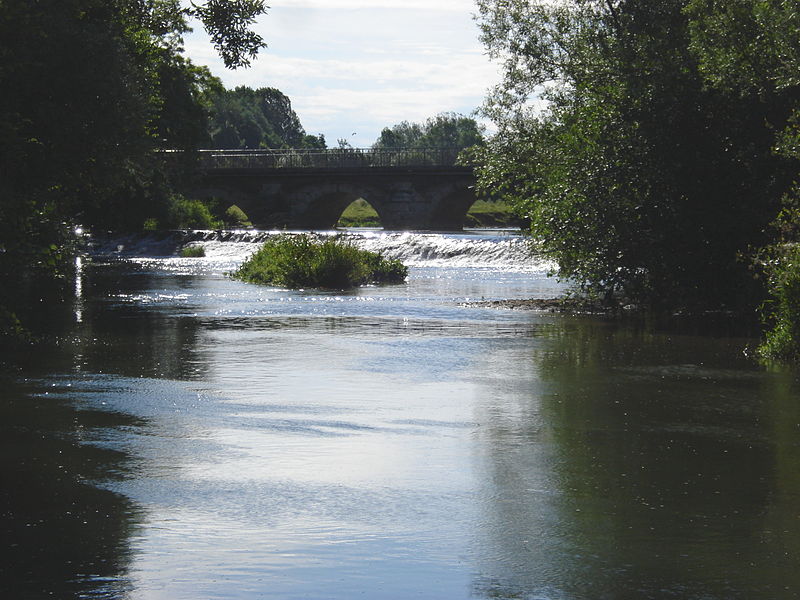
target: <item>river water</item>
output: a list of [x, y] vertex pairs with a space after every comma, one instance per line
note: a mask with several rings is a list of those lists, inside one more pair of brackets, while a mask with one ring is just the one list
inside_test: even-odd
[[401, 259], [412, 267], [407, 283], [345, 293], [258, 287], [225, 276], [256, 247], [256, 237], [196, 235], [206, 258], [176, 259], [169, 243], [141, 239], [111, 240], [78, 265], [80, 273], [58, 345], [14, 360], [19, 366], [0, 375], [2, 598], [236, 599], [616, 599], [621, 598], [780, 599], [800, 596], [800, 387], [795, 373], [763, 370], [742, 352], [753, 341], [703, 327], [666, 328], [533, 312], [465, 306], [466, 301], [556, 296], [563, 289], [516, 236], [482, 234], [360, 233], [360, 244]]

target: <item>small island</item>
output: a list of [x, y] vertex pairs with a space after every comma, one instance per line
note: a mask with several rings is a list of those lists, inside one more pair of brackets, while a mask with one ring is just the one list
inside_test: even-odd
[[320, 239], [308, 234], [282, 234], [270, 239], [231, 275], [236, 279], [253, 283], [282, 286], [295, 289], [300, 288], [347, 289], [366, 284], [401, 283], [407, 278], [408, 268], [399, 261], [386, 259], [379, 254], [358, 248], [350, 241], [338, 236], [325, 239]]

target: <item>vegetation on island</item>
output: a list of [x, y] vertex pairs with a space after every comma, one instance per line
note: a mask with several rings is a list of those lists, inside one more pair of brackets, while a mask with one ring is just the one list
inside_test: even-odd
[[[724, 3], [711, 0], [615, 1], [477, 0], [482, 38], [491, 55], [504, 64], [504, 77], [483, 108], [498, 126], [498, 133], [473, 153], [481, 193], [507, 201], [531, 221], [530, 230], [541, 251], [558, 262], [561, 276], [577, 282], [586, 294], [603, 302], [631, 304], [658, 311], [756, 310], [769, 290], [777, 298], [764, 309], [776, 328], [768, 339], [793, 340], [780, 345], [795, 349], [781, 354], [799, 356], [795, 311], [780, 298], [797, 300], [793, 275], [800, 267], [783, 252], [771, 253], [779, 258], [763, 273], [763, 250], [795, 241], [772, 225], [795, 197], [800, 145], [800, 32], [796, 2], [749, 0]], [[774, 344], [770, 342], [762, 349], [769, 355]]]
[[179, 254], [181, 258], [201, 258], [206, 256], [205, 249], [202, 245], [193, 244], [191, 245], [187, 245], [181, 248]]
[[234, 278], [253, 283], [293, 288], [347, 289], [366, 284], [402, 283], [409, 271], [400, 261], [384, 259], [380, 254], [357, 248], [353, 243], [345, 238], [335, 237], [320, 239], [307, 234], [283, 234], [269, 238], [259, 250], [248, 259], [232, 274]]

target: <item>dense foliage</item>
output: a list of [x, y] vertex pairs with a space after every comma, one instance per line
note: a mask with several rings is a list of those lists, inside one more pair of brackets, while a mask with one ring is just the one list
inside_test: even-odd
[[[691, 0], [686, 10], [691, 17], [692, 47], [699, 57], [701, 72], [714, 88], [738, 92], [743, 97], [756, 96], [771, 104], [780, 107], [779, 117], [766, 122], [776, 133], [775, 154], [796, 161], [800, 156], [800, 5], [793, 0], [743, 0], [732, 3], [721, 3], [708, 0]], [[800, 254], [797, 244], [800, 239], [800, 196], [796, 179], [792, 189], [784, 196], [781, 210], [773, 224], [771, 243], [758, 254], [757, 264], [761, 268], [770, 296], [762, 307], [762, 316], [770, 329], [758, 352], [765, 358], [800, 362]]]
[[252, 223], [246, 213], [241, 208], [234, 204], [228, 207], [225, 211], [223, 219], [225, 227], [242, 228], [251, 228], [253, 227]]
[[264, 42], [248, 28], [256, 16], [265, 10], [263, 0], [209, 0], [186, 7], [178, 0], [5, 0], [0, 3], [0, 147], [0, 331], [18, 328], [17, 309], [33, 296], [42, 304], [44, 288], [68, 278], [72, 254], [68, 245], [75, 223], [103, 229], [141, 227], [148, 216], [166, 220], [172, 206], [171, 182], [179, 171], [164, 168], [156, 148], [191, 149], [205, 136], [208, 92], [219, 85], [205, 68], [197, 67], [181, 56], [181, 37], [188, 29], [187, 20], [191, 15], [200, 18], [229, 67], [247, 65]]
[[766, 359], [791, 360], [800, 360], [800, 245], [772, 248], [766, 267], [766, 271], [771, 299], [765, 303], [765, 319], [770, 328], [764, 341], [759, 348], [760, 355]]
[[219, 90], [212, 98], [211, 118], [209, 120], [209, 136], [212, 147], [222, 149], [252, 148], [326, 148], [326, 143], [323, 135], [307, 135], [292, 107], [289, 98], [277, 89], [271, 88], [253, 89], [243, 86], [231, 90]]
[[531, 219], [531, 232], [544, 251], [558, 261], [561, 274], [578, 282], [590, 293], [658, 308], [754, 308], [764, 291], [753, 277], [747, 256], [773, 239], [770, 227], [797, 172], [796, 156], [775, 153], [776, 133], [791, 127], [798, 96], [796, 49], [796, 6], [795, 2], [744, 0], [730, 4], [706, 0], [575, 0], [555, 3], [544, 0], [478, 0], [483, 40], [493, 56], [503, 61], [505, 77], [485, 107], [500, 129], [479, 157], [479, 187], [486, 193], [508, 200]]
[[201, 245], [189, 245], [182, 247], [179, 253], [180, 257], [185, 258], [200, 258], [205, 257], [205, 248]]
[[461, 150], [476, 145], [484, 144], [483, 128], [472, 118], [453, 113], [443, 113], [427, 120], [422, 124], [404, 121], [389, 128], [384, 128], [373, 146], [376, 149], [401, 149], [444, 148]]
[[235, 278], [254, 283], [299, 288], [345, 289], [369, 283], [400, 283], [407, 277], [407, 268], [398, 261], [385, 259], [379, 254], [360, 249], [347, 240], [340, 238], [318, 239], [306, 234], [294, 235], [286, 234], [271, 238], [233, 274]]

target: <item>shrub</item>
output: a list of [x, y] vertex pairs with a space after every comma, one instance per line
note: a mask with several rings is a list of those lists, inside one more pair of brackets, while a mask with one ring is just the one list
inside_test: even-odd
[[194, 258], [205, 257], [205, 247], [198, 245], [189, 245], [183, 247], [180, 251], [180, 256], [183, 258]]
[[771, 329], [767, 332], [765, 341], [759, 346], [758, 351], [762, 358], [783, 361], [800, 361], [800, 245], [790, 245], [773, 251], [771, 258], [767, 263], [768, 290], [772, 298], [762, 306], [762, 316]]
[[345, 289], [368, 283], [400, 283], [407, 277], [407, 268], [398, 261], [383, 259], [381, 255], [357, 248], [351, 242], [338, 238], [319, 240], [305, 234], [295, 235], [283, 234], [270, 239], [231, 276], [235, 278], [254, 283], [277, 285], [292, 288], [311, 287], [333, 289]]
[[189, 228], [198, 229], [217, 229], [221, 227], [221, 222], [214, 218], [208, 206], [200, 200], [192, 199], [188, 199], [179, 194], [175, 194], [170, 199], [170, 204], [168, 214], [168, 226], [172, 228], [181, 229]]
[[252, 228], [253, 226], [247, 214], [235, 204], [229, 207], [225, 212], [224, 217], [224, 222], [227, 227], [244, 228]]

